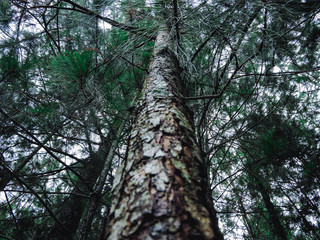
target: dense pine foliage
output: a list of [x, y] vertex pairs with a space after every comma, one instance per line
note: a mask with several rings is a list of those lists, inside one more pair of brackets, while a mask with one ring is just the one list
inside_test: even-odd
[[88, 239], [99, 239], [108, 220], [112, 183], [117, 169], [124, 157], [131, 124], [130, 114], [143, 86], [152, 56], [155, 36], [161, 24], [159, 16], [164, 14], [172, 24], [171, 34], [175, 36], [175, 50], [182, 68], [184, 98], [192, 111], [198, 143], [202, 150], [208, 169], [203, 175], [208, 175], [221, 229], [226, 239], [320, 239], [320, 112], [319, 108], [320, 38], [320, 3], [316, 0], [280, 0], [260, 1], [228, 0], [197, 1], [185, 0], [118, 0], [1, 0], [0, 5], [0, 224], [0, 239], [80, 239], [84, 231], [89, 232]]

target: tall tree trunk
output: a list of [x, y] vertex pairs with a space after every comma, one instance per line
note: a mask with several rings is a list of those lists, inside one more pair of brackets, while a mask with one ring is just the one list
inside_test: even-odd
[[[239, 206], [240, 210], [242, 214], [242, 219], [243, 217], [244, 224], [252, 240], [253, 239], [258, 239], [255, 232], [252, 228], [250, 221], [250, 219], [247, 214], [247, 211], [243, 203], [243, 197], [241, 196], [235, 191], [237, 202]], [[233, 187], [235, 186], [232, 183]]]
[[181, 94], [180, 69], [178, 61], [174, 53], [168, 29], [163, 29], [158, 32], [153, 55], [153, 60], [149, 68], [149, 75], [147, 79], [140, 99], [133, 113], [134, 120], [125, 159], [114, 180], [113, 191], [114, 198], [111, 206], [109, 227], [106, 231], [105, 239], [113, 240], [121, 239], [224, 239], [218, 227], [218, 223], [215, 212], [206, 177], [206, 167], [201, 156], [201, 152], [196, 142], [192, 118], [188, 109], [184, 102]]
[[83, 180], [81, 179], [78, 180], [75, 187], [72, 191], [71, 194], [62, 204], [59, 212], [58, 219], [65, 225], [68, 232], [64, 229], [57, 223], [54, 224], [49, 233], [46, 239], [55, 240], [68, 240], [73, 239], [75, 235], [83, 213], [86, 207], [89, 198], [84, 196], [90, 194], [95, 183], [102, 170], [103, 163], [108, 153], [110, 147], [109, 144], [106, 144], [101, 146], [97, 152], [92, 154], [89, 159], [89, 162], [85, 164], [82, 174]]
[[257, 189], [260, 193], [261, 194], [266, 207], [270, 217], [269, 222], [273, 229], [274, 235], [278, 237], [278, 239], [284, 240], [288, 240], [286, 231], [282, 225], [280, 221], [280, 217], [274, 205], [271, 200], [268, 190], [267, 190], [262, 181], [263, 181], [258, 172], [257, 171], [255, 172], [251, 171], [256, 183]]
[[[115, 136], [112, 141], [112, 143], [109, 149], [108, 153], [105, 158], [104, 165], [102, 166], [102, 170], [100, 175], [95, 184], [93, 191], [88, 202], [86, 211], [83, 216], [80, 226], [77, 233], [77, 237], [74, 239], [81, 240], [86, 240], [90, 231], [92, 222], [98, 206], [98, 204], [102, 196], [102, 192], [106, 182], [108, 174], [111, 170], [112, 162], [114, 156], [119, 143], [120, 136], [122, 132], [125, 125], [125, 121], [123, 121], [118, 130]], [[129, 115], [128, 114], [124, 117], [127, 119]]]

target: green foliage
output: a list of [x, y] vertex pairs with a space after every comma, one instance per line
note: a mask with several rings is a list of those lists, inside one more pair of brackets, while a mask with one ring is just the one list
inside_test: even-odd
[[20, 67], [18, 62], [17, 57], [12, 54], [8, 53], [10, 54], [3, 55], [0, 59], [0, 68], [1, 66], [0, 72], [0, 76], [2, 81], [4, 81], [13, 80], [18, 78], [20, 73]]
[[267, 131], [262, 137], [262, 146], [263, 154], [266, 159], [272, 160], [272, 159], [274, 156], [274, 154], [278, 154], [285, 148], [288, 143], [286, 136], [283, 136], [284, 131], [283, 133], [279, 128], [273, 128], [275, 129], [267, 130]]
[[75, 84], [81, 89], [84, 85], [90, 74], [93, 58], [93, 52], [91, 51], [71, 52], [67, 51], [61, 54], [51, 61], [51, 69], [55, 76], [60, 80], [72, 85]]
[[11, 10], [9, 2], [6, 0], [4, 0], [0, 2], [0, 26], [3, 27], [8, 27], [8, 26], [12, 19], [13, 13], [12, 15], [12, 10]]
[[35, 108], [29, 107], [28, 111], [29, 110], [31, 113], [38, 114], [49, 115], [55, 111], [58, 106], [57, 103], [53, 102], [48, 102], [50, 103], [45, 103], [41, 105], [34, 107]]

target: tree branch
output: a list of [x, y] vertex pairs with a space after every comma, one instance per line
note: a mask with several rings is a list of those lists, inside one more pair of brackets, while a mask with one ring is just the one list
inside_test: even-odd
[[[47, 153], [64, 166], [69, 170], [75, 174], [78, 178], [85, 182], [81, 175], [61, 160], [54, 154], [52, 152], [49, 148], [41, 143], [33, 134], [14, 119], [4, 111], [1, 109], [0, 108], [0, 113], [5, 117], [11, 120], [15, 125], [21, 129], [28, 135], [40, 146], [45, 149]], [[89, 186], [88, 186], [89, 188], [91, 187]]]
[[51, 210], [44, 200], [40, 197], [38, 193], [34, 190], [15, 173], [9, 170], [10, 172], [13, 176], [19, 183], [20, 184], [26, 187], [39, 201], [42, 204], [49, 214], [54, 220], [56, 222], [63, 228], [64, 228], [66, 232], [67, 232], [71, 235], [68, 229], [66, 229], [64, 225], [55, 215]]
[[[73, 7], [81, 10], [81, 12], [91, 16], [93, 16], [111, 25], [120, 29], [134, 33], [139, 33], [144, 31], [144, 29], [139, 29], [135, 27], [129, 26], [118, 22], [106, 17], [104, 17], [92, 11], [77, 4], [70, 0], [63, 0], [63, 1], [72, 5]], [[72, 10], [77, 10], [75, 9], [74, 9]]]
[[119, 53], [108, 43], [108, 46], [111, 47], [114, 52], [116, 52], [117, 55], [122, 59], [135, 67], [143, 71], [149, 72], [148, 71], [148, 69], [142, 68], [139, 66], [135, 64], [131, 61], [130, 61], [124, 57]]
[[179, 47], [180, 45], [180, 35], [179, 28], [178, 13], [178, 0], [173, 0], [173, 4], [174, 20], [173, 24], [175, 27], [176, 33], [177, 43]]

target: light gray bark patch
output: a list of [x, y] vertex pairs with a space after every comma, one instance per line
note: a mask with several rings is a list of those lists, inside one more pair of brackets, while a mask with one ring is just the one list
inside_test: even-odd
[[[141, 187], [145, 182], [146, 180], [146, 176], [144, 170], [145, 169], [138, 169], [140, 170], [132, 171], [128, 174], [132, 177], [131, 178], [130, 180], [132, 185], [139, 186]], [[139, 191], [139, 189], [136, 190]]]
[[182, 147], [181, 143], [175, 143], [177, 144], [173, 145], [173, 150], [177, 152], [178, 153], [180, 153], [182, 151]]
[[162, 168], [162, 167], [159, 162], [158, 160], [152, 160], [146, 164], [145, 167], [145, 171], [147, 174], [151, 174], [155, 175], [161, 172]]
[[[127, 158], [129, 159], [129, 160], [133, 158], [135, 153], [133, 152], [135, 151], [129, 151]], [[127, 171], [127, 166], [126, 169]]]
[[155, 155], [154, 158], [156, 158], [165, 157], [166, 155], [164, 151], [160, 150], [158, 150]]
[[137, 136], [138, 132], [139, 131], [135, 130], [131, 132], [130, 136], [131, 138], [135, 138]]
[[126, 219], [122, 219], [120, 220], [119, 220], [115, 223], [113, 227], [114, 229], [114, 231], [112, 231], [109, 237], [111, 239], [119, 239], [119, 236], [123, 235], [121, 234], [123, 229], [127, 226], [127, 221]]
[[155, 135], [155, 133], [150, 131], [148, 132], [147, 132], [143, 134], [140, 136], [141, 140], [145, 142], [145, 143], [149, 143], [154, 139]]
[[148, 144], [144, 144], [143, 149], [143, 156], [147, 158], [153, 158], [158, 150], [160, 150], [160, 147], [162, 146], [156, 145], [156, 146]]
[[[131, 160], [133, 159], [128, 157], [128, 161], [126, 166], [125, 171], [128, 172], [130, 171], [134, 162], [134, 160]], [[133, 157], [133, 153], [130, 154], [131, 155], [132, 154]]]
[[150, 214], [152, 213], [152, 208], [153, 202], [150, 193], [147, 191], [143, 193], [142, 194], [141, 196], [136, 203], [134, 209], [135, 207], [141, 211], [143, 215]]
[[133, 212], [131, 216], [130, 215], [130, 220], [132, 223], [141, 222], [138, 220], [141, 220], [141, 215], [143, 215], [139, 212], [135, 212], [137, 211]]
[[123, 180], [122, 177], [123, 170], [125, 166], [125, 162], [123, 162], [120, 167], [116, 173], [115, 178], [113, 182], [112, 192], [113, 191], [114, 191], [117, 186], [119, 186], [120, 182]]
[[119, 208], [115, 210], [114, 215], [114, 216], [116, 219], [120, 217], [124, 212], [124, 207], [120, 206]]
[[161, 116], [156, 114], [152, 114], [154, 115], [151, 115], [149, 120], [150, 124], [154, 127], [158, 127], [156, 126], [160, 125], [161, 120]]
[[169, 183], [169, 179], [165, 172], [164, 172], [162, 168], [162, 171], [157, 176], [153, 178], [154, 184], [157, 190], [157, 191], [164, 192], [166, 191], [167, 185]]

